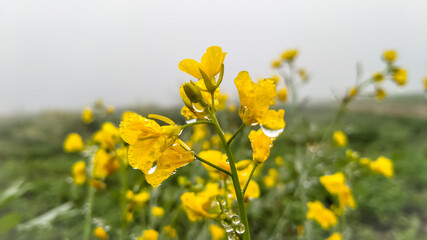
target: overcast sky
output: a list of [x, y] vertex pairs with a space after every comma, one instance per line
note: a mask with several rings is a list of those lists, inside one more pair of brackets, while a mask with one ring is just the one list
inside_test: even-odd
[[313, 99], [329, 99], [332, 92], [340, 94], [355, 81], [355, 62], [361, 62], [366, 77], [383, 66], [380, 56], [384, 49], [394, 48], [399, 52], [398, 64], [409, 70], [409, 84], [401, 90], [392, 84], [386, 86], [387, 90], [394, 92], [421, 91], [421, 79], [427, 75], [427, 1], [386, 1], [341, 0], [267, 1], [146, 0], [112, 1], [104, 0], [84, 1], [72, 0], [0, 0], [0, 114], [56, 108], [80, 109], [100, 97], [108, 104], [120, 106], [149, 103], [170, 104], [180, 104], [179, 85], [193, 78], [177, 69], [178, 62], [186, 58], [200, 59], [207, 47], [214, 45], [221, 46], [227, 54], [225, 62], [225, 75], [222, 91], [237, 96], [233, 81], [239, 71], [247, 70], [253, 78], [266, 77], [272, 73], [270, 62], [288, 47], [301, 49], [297, 65], [306, 68], [312, 76], [312, 81], [301, 91]]

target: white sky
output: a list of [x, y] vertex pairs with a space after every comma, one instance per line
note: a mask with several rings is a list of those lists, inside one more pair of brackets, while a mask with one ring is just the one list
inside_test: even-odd
[[108, 104], [121, 106], [147, 103], [180, 104], [178, 85], [193, 78], [177, 69], [178, 62], [186, 58], [200, 59], [208, 46], [219, 45], [228, 53], [225, 62], [225, 77], [222, 90], [238, 98], [233, 81], [239, 71], [247, 70], [253, 78], [266, 77], [273, 73], [270, 67], [271, 60], [288, 48], [299, 48], [301, 54], [297, 61], [298, 66], [305, 67], [312, 76], [312, 81], [302, 90], [303, 94], [315, 99], [331, 97], [331, 92], [341, 93], [355, 81], [355, 62], [361, 62], [366, 77], [383, 66], [379, 58], [384, 49], [394, 48], [398, 50], [399, 56], [398, 63], [409, 70], [409, 86], [399, 90], [392, 84], [386, 86], [387, 90], [405, 92], [416, 91], [421, 92], [421, 79], [427, 75], [427, 1], [360, 0], [344, 1], [340, 0], [266, 1], [149, 0], [110, 1], [106, 0], [81, 1], [75, 0], [0, 0], [0, 114], [55, 108], [80, 109], [100, 97]]

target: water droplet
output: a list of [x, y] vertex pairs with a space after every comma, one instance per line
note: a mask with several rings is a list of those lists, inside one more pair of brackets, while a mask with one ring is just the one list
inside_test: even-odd
[[193, 103], [192, 106], [194, 110], [194, 111], [199, 112], [203, 112], [204, 110], [204, 108], [199, 108], [202, 106], [198, 106], [198, 105]]
[[233, 224], [236, 225], [240, 223], [240, 219], [239, 216], [235, 215], [232, 215], [231, 218]]
[[226, 203], [223, 197], [219, 195], [218, 194], [216, 198], [218, 203], [219, 204], [223, 206], [226, 204]]
[[193, 123], [197, 121], [197, 119], [188, 119], [190, 120], [186, 120], [187, 125], [188, 124]]
[[225, 231], [228, 233], [232, 232], [233, 231], [235, 230], [230, 226], [227, 227], [225, 227]]
[[233, 232], [231, 233], [229, 233], [228, 236], [228, 240], [239, 240], [239, 237]]
[[275, 130], [269, 129], [265, 127], [262, 125], [260, 125], [261, 128], [264, 134], [269, 137], [274, 138], [278, 136], [282, 133], [284, 129], [283, 128], [281, 129]]
[[139, 168], [137, 167], [132, 168], [136, 170]]
[[223, 220], [222, 219], [221, 224], [224, 228], [226, 228], [230, 227], [230, 225], [227, 221]]
[[148, 174], [151, 174], [155, 172], [157, 165], [153, 167], [148, 171]]
[[243, 234], [245, 232], [245, 228], [244, 224], [240, 223], [236, 226], [236, 232], [239, 234]]

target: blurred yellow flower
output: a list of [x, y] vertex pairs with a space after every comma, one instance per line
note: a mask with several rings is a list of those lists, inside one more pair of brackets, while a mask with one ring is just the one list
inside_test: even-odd
[[371, 159], [364, 157], [365, 158], [360, 158], [359, 162], [360, 162], [361, 165], [366, 166], [370, 166], [370, 164], [372, 161]]
[[375, 82], [379, 82], [383, 81], [384, 77], [385, 76], [381, 73], [379, 72], [375, 72], [377, 73], [374, 73], [372, 77]]
[[351, 160], [358, 160], [359, 158], [359, 153], [350, 149], [346, 149], [345, 153], [347, 158], [349, 158]]
[[302, 81], [307, 81], [308, 79], [308, 75], [306, 71], [306, 70], [301, 68], [301, 69], [298, 70], [298, 74], [300, 77]]
[[342, 240], [342, 237], [340, 233], [336, 232], [334, 233], [328, 238], [325, 240]]
[[151, 229], [149, 230], [145, 230], [142, 232], [142, 236], [137, 239], [138, 240], [157, 240], [159, 235], [159, 233], [155, 230]]
[[207, 49], [205, 54], [202, 57], [200, 63], [193, 59], [184, 59], [179, 63], [178, 67], [181, 71], [185, 72], [198, 79], [203, 79], [203, 78], [200, 72], [200, 68], [209, 78], [212, 78], [218, 74], [223, 63], [226, 55], [227, 54], [222, 51], [221, 47], [216, 46], [212, 46]]
[[298, 54], [298, 50], [296, 49], [292, 49], [285, 51], [281, 56], [282, 60], [286, 61], [290, 61], [294, 60], [294, 59]]
[[405, 85], [407, 80], [407, 71], [405, 69], [399, 68], [394, 71], [394, 73], [393, 78], [396, 83], [401, 86]]
[[345, 177], [343, 173], [341, 172], [337, 172], [336, 174], [330, 175], [320, 177], [319, 179], [321, 183], [326, 189], [330, 194], [339, 194], [343, 189], [346, 185], [345, 184]]
[[425, 80], [423, 81], [424, 85], [424, 90], [427, 91], [427, 77], [423, 79]]
[[260, 129], [256, 131], [252, 130], [249, 134], [248, 138], [249, 137], [251, 144], [251, 145], [253, 152], [253, 160], [257, 161], [258, 163], [262, 163], [267, 160], [270, 154], [270, 150], [273, 145], [273, 142], [271, 137], [266, 136], [262, 130], [263, 129]]
[[79, 185], [81, 185], [85, 183], [86, 181], [86, 177], [85, 162], [83, 161], [79, 161], [75, 163], [74, 163], [72, 167], [72, 175], [74, 182], [74, 184]]
[[103, 148], [111, 151], [115, 149], [117, 143], [119, 143], [121, 139], [120, 136], [120, 132], [119, 128], [115, 127], [113, 123], [109, 122], [104, 122], [101, 128], [101, 129], [94, 134], [93, 139], [96, 143], [100, 144], [101, 148]]
[[88, 124], [92, 122], [93, 120], [93, 114], [91, 109], [87, 107], [86, 109], [85, 107], [82, 113], [82, 119], [84, 123]]
[[221, 240], [225, 238], [226, 234], [223, 228], [218, 226], [219, 225], [211, 224], [209, 226], [209, 230], [211, 234], [212, 238], [212, 240]]
[[[135, 113], [129, 112], [124, 114], [123, 120], [120, 125], [120, 133], [123, 140], [129, 144], [128, 157], [129, 164], [134, 168], [140, 169], [144, 173], [148, 183], [155, 187], [159, 186], [162, 182], [170, 176], [176, 169], [194, 161], [194, 157], [193, 153], [182, 148], [178, 142], [178, 136], [181, 131], [181, 127], [176, 125], [169, 125], [161, 126], [153, 120], [145, 118]], [[164, 120], [173, 122], [171, 120]]]
[[350, 89], [348, 93], [349, 96], [351, 97], [355, 97], [357, 95], [358, 91], [357, 87], [354, 87], [350, 88]]
[[167, 225], [163, 227], [163, 231], [167, 234], [169, 238], [173, 239], [178, 237], [177, 230], [173, 227], [171, 225]]
[[94, 161], [93, 176], [97, 178], [101, 178], [102, 179], [114, 173], [120, 166], [120, 164], [115, 156], [106, 152], [104, 149], [100, 148], [101, 149], [98, 149], [95, 155]]
[[281, 61], [279, 60], [273, 60], [272, 65], [273, 68], [279, 68], [281, 65]]
[[376, 90], [376, 100], [380, 101], [381, 100], [386, 96], [386, 93], [384, 89], [377, 87]]
[[185, 192], [185, 193], [181, 195], [181, 200], [183, 204], [184, 210], [185, 210], [190, 221], [193, 221], [191, 222], [202, 220], [206, 218], [213, 218], [217, 215], [208, 213], [208, 211], [210, 207], [211, 200], [209, 196], [202, 194], [197, 194], [197, 195], [193, 192]]
[[276, 165], [280, 166], [284, 165], [284, 161], [283, 157], [279, 156], [278, 155], [275, 159], [275, 161]]
[[340, 208], [342, 211], [347, 206], [351, 208], [355, 208], [356, 206], [356, 204], [352, 194], [351, 189], [347, 186], [345, 185], [338, 194], [338, 196]]
[[161, 218], [159, 217], [162, 217], [164, 214], [164, 209], [161, 207], [155, 206], [152, 208], [152, 212], [153, 216]]
[[138, 204], [143, 204], [147, 202], [149, 200], [150, 196], [149, 192], [145, 191], [143, 191], [139, 193], [134, 195], [133, 200], [134, 201]]
[[393, 162], [389, 159], [383, 156], [379, 156], [377, 160], [370, 163], [370, 167], [372, 171], [372, 172], [382, 174], [388, 178], [390, 178], [394, 176], [394, 173]]
[[98, 238], [104, 240], [108, 240], [109, 238], [109, 237], [107, 233], [103, 228], [98, 226], [94, 230], [94, 235]]
[[240, 116], [245, 125], [250, 126], [260, 124], [268, 129], [275, 130], [279, 130], [285, 127], [284, 115], [285, 113], [283, 109], [277, 111], [269, 109], [270, 105], [274, 104], [274, 99], [277, 94], [276, 87], [272, 79], [265, 79], [260, 81], [256, 84], [251, 79], [248, 72], [242, 71], [237, 76], [234, 81], [238, 91], [241, 104], [239, 111]]
[[337, 224], [337, 218], [334, 213], [330, 210], [324, 207], [324, 206], [320, 201], [316, 201], [314, 202], [309, 202], [307, 203], [308, 209], [308, 211], [306, 215], [307, 219], [311, 219], [314, 220], [320, 224], [323, 229], [327, 229]]
[[288, 96], [287, 89], [288, 88], [284, 87], [283, 88], [279, 90], [278, 95], [278, 99], [283, 102], [287, 100], [287, 94]]
[[344, 132], [340, 131], [334, 131], [333, 136], [333, 140], [336, 145], [340, 147], [343, 147], [347, 145], [348, 144], [348, 140], [346, 134]]
[[395, 50], [387, 50], [385, 51], [384, 51], [383, 55], [383, 59], [388, 62], [392, 62], [397, 59], [397, 54]]
[[272, 188], [276, 185], [278, 177], [278, 173], [276, 169], [272, 168], [268, 170], [268, 175], [264, 177], [263, 178], [264, 185], [268, 188]]
[[280, 79], [278, 75], [272, 75], [271, 78], [276, 85], [278, 83]]
[[65, 140], [63, 144], [64, 151], [67, 152], [79, 152], [83, 150], [84, 146], [83, 141], [80, 135], [76, 133], [71, 133], [67, 135]]

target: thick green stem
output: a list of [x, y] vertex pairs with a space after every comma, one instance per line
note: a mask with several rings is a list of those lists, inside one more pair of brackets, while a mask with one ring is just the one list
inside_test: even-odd
[[218, 135], [219, 136], [224, 147], [228, 158], [231, 171], [231, 176], [238, 204], [240, 214], [241, 222], [245, 227], [245, 231], [243, 234], [243, 240], [250, 240], [250, 233], [247, 215], [243, 195], [241, 189], [237, 171], [235, 164], [235, 160], [229, 145], [228, 144], [223, 132], [218, 122], [214, 112], [209, 111], [209, 114], [214, 127]]

